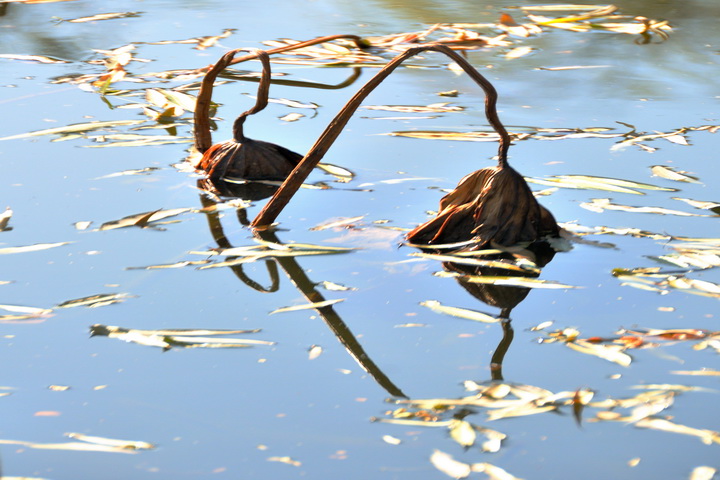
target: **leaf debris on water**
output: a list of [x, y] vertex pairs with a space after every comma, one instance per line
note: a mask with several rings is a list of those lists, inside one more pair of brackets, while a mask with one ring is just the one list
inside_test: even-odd
[[500, 321], [500, 319], [496, 317], [480, 312], [473, 310], [442, 305], [439, 301], [433, 300], [420, 302], [420, 305], [428, 308], [434, 312], [480, 322], [487, 323], [496, 323]]
[[12, 228], [8, 226], [10, 219], [12, 218], [13, 212], [10, 207], [6, 207], [5, 211], [0, 214], [0, 232], [12, 230]]
[[285, 307], [279, 308], [269, 313], [272, 314], [298, 311], [312, 309], [316, 309], [330, 306], [340, 302], [342, 302], [346, 299], [334, 299], [332, 300], [326, 300], [318, 302]]
[[218, 330], [196, 329], [149, 330], [131, 329], [107, 325], [95, 324], [90, 327], [91, 336], [104, 336], [138, 344], [148, 346], [160, 347], [165, 351], [174, 347], [187, 348], [244, 348], [256, 345], [274, 345], [274, 342], [260, 340], [229, 338], [214, 338], [218, 336], [223, 336], [235, 334], [249, 334], [261, 332], [258, 330]]
[[109, 305], [122, 302], [128, 298], [132, 298], [133, 296], [126, 293], [112, 293], [108, 294], [98, 294], [71, 300], [63, 302], [57, 305], [56, 308], [68, 308], [84, 306], [84, 307], [93, 308]]
[[24, 246], [0, 248], [0, 255], [5, 254], [25, 253], [30, 252], [45, 250], [69, 244], [73, 242], [58, 242], [56, 243], [42, 243]]

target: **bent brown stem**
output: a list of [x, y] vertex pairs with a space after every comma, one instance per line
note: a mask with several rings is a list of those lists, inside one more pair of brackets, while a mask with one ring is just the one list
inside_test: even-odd
[[255, 106], [238, 117], [233, 129], [235, 134], [238, 125], [242, 133], [241, 127], [246, 116], [259, 112], [267, 106], [271, 73], [268, 53], [258, 49], [235, 49], [224, 54], [210, 69], [202, 80], [196, 103], [194, 115], [194, 130], [195, 146], [199, 153], [205, 153], [212, 145], [212, 136], [210, 130], [209, 108], [211, 103], [214, 83], [218, 76], [227, 66], [231, 64], [236, 53], [243, 51], [251, 51], [251, 58], [257, 58], [261, 61], [263, 68]]
[[253, 221], [251, 226], [255, 228], [263, 228], [272, 224], [317, 164], [322, 159], [364, 99], [388, 76], [404, 61], [424, 51], [435, 51], [443, 53], [453, 59], [486, 93], [485, 111], [488, 122], [500, 137], [499, 154], [499, 167], [507, 167], [507, 153], [510, 143], [510, 137], [498, 117], [496, 108], [497, 98], [497, 92], [490, 82], [475, 69], [468, 61], [448, 47], [437, 44], [431, 44], [411, 48], [394, 58], [359, 90], [338, 113], [295, 169], [290, 174], [279, 189]]

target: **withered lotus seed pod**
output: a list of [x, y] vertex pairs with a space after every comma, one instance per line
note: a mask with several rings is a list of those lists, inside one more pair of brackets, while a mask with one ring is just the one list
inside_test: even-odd
[[[262, 110], [267, 107], [271, 72], [269, 58], [266, 52], [259, 50], [254, 50], [263, 66], [263, 70], [259, 84], [256, 105], [239, 116], [235, 121], [233, 127], [233, 139], [212, 146], [203, 152], [203, 156], [195, 166], [208, 174], [210, 182], [214, 184], [220, 192], [234, 190], [226, 185], [220, 185], [222, 181], [232, 180], [237, 181], [267, 180], [278, 181], [284, 180], [304, 156], [276, 144], [247, 138], [243, 132], [243, 126], [247, 117]], [[208, 72], [209, 82], [204, 82], [203, 86], [210, 90], [214, 79], [219, 71], [230, 63], [236, 50], [224, 55], [213, 68], [213, 77]], [[200, 96], [207, 97], [201, 92]]]

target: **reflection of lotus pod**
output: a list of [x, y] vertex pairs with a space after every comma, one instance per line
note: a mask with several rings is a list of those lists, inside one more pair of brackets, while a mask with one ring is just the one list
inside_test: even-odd
[[484, 168], [464, 177], [455, 189], [440, 201], [440, 211], [437, 216], [408, 233], [407, 237], [409, 242], [417, 244], [439, 244], [460, 242], [475, 238], [478, 242], [478, 248], [484, 248], [493, 243], [498, 245], [511, 246], [520, 243], [535, 242], [546, 236], [558, 236], [558, 227], [551, 213], [538, 204], [523, 177], [505, 163], [500, 166]]

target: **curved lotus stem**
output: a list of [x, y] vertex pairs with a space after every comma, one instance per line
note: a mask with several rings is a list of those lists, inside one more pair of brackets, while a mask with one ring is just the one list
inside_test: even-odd
[[500, 121], [496, 111], [497, 92], [490, 82], [475, 69], [468, 61], [448, 47], [440, 44], [430, 44], [411, 48], [394, 58], [359, 90], [338, 113], [295, 169], [291, 173], [280, 188], [264, 207], [250, 225], [255, 228], [267, 227], [274, 221], [293, 196], [316, 165], [324, 156], [362, 102], [372, 91], [404, 61], [424, 51], [437, 51], [445, 54], [455, 61], [486, 93], [485, 111], [488, 122], [500, 137], [499, 154], [499, 167], [507, 167], [507, 153], [511, 140], [506, 130]]
[[194, 128], [195, 146], [199, 153], [205, 153], [212, 145], [212, 137], [210, 132], [209, 111], [209, 106], [212, 98], [213, 86], [218, 75], [229, 65], [233, 63], [233, 59], [236, 53], [243, 51], [251, 52], [251, 54], [245, 57], [258, 58], [262, 64], [263, 68], [258, 90], [255, 106], [242, 114], [236, 119], [233, 129], [234, 136], [238, 139], [237, 134], [242, 138], [242, 124], [247, 116], [258, 112], [267, 107], [271, 73], [268, 53], [259, 49], [236, 49], [228, 52], [221, 57], [216, 64], [212, 66], [203, 79], [196, 103], [194, 115]]

